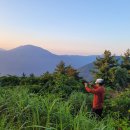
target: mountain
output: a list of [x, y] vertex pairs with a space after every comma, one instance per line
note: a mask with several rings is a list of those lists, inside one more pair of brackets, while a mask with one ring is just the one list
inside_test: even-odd
[[94, 67], [94, 63], [90, 63], [78, 69], [79, 75], [80, 77], [84, 77], [82, 78], [88, 81], [92, 81], [93, 79], [93, 75], [92, 77], [91, 69], [92, 71]]
[[30, 45], [24, 45], [26, 46], [22, 46], [6, 51], [0, 50], [0, 71], [1, 75], [11, 74], [12, 75], [21, 75], [23, 72], [27, 74], [33, 73], [36, 75], [40, 75], [46, 71], [53, 72], [56, 66], [61, 60], [65, 62], [67, 65], [71, 65], [76, 68], [76, 69], [81, 67], [94, 61], [96, 61], [95, 60], [97, 56], [95, 55], [89, 56], [85, 56], [61, 55], [56, 55], [52, 53], [47, 50], [43, 49], [42, 48]]

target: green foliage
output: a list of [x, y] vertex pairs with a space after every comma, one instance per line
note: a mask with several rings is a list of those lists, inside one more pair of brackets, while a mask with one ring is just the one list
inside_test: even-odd
[[128, 87], [127, 81], [128, 77], [128, 73], [126, 69], [124, 68], [122, 68], [118, 66], [119, 67], [114, 67], [109, 70], [110, 75], [109, 79], [111, 82], [113, 86], [114, 87], [119, 90], [124, 89], [127, 85]]
[[71, 94], [71, 92], [78, 89], [79, 88], [78, 83], [73, 77], [69, 77], [65, 75], [61, 74], [56, 74], [54, 78], [54, 86], [56, 87], [53, 88], [53, 92], [56, 92], [64, 94], [69, 94], [67, 95]]
[[[114, 116], [106, 115], [104, 119], [98, 120], [94, 117], [92, 117], [89, 109], [90, 105], [89, 103], [91, 102], [92, 98], [89, 94], [85, 94], [80, 92], [73, 92], [67, 100], [63, 98], [60, 97], [60, 95], [53, 94], [47, 93], [40, 95], [34, 93], [30, 93], [30, 92], [27, 86], [18, 86], [13, 88], [7, 87], [1, 88], [0, 95], [0, 129], [3, 130], [8, 130], [6, 129], [15, 130], [23, 129], [32, 130], [52, 129], [59, 130], [90, 130], [88, 129], [95, 130], [95, 129], [99, 130], [103, 129], [104, 130], [114, 130], [117, 128], [121, 128], [124, 130], [128, 130], [130, 126], [128, 120], [123, 119], [118, 117]], [[126, 90], [125, 95], [123, 92], [121, 95], [123, 94], [123, 98], [130, 95], [128, 93]], [[123, 112], [124, 116], [127, 114]], [[125, 112], [125, 107], [124, 110]]]
[[81, 84], [79, 83], [78, 74], [76, 70], [71, 66], [65, 66], [65, 64], [62, 60], [57, 66], [54, 73], [51, 73], [47, 72], [40, 76], [41, 77], [37, 77], [33, 74], [28, 75], [30, 76], [26, 76], [23, 72], [22, 77], [10, 76], [6, 76], [0, 77], [0, 86], [4, 87], [5, 86], [15, 86], [22, 85], [27, 86], [28, 84], [30, 92], [39, 93], [47, 92], [52, 93], [58, 93], [62, 96], [67, 98], [71, 93], [71, 92], [76, 91], [80, 91], [80, 88]]
[[65, 64], [62, 60], [56, 67], [55, 72], [57, 74], [62, 74], [67, 76], [70, 77], [78, 78], [78, 74], [77, 70], [72, 67], [71, 65], [67, 66]]
[[0, 86], [3, 86], [1, 87], [6, 86], [17, 86], [20, 82], [20, 78], [16, 76], [13, 76], [10, 75], [6, 76], [0, 77]]
[[73, 115], [77, 115], [78, 113], [83, 111], [87, 113], [88, 112], [90, 112], [92, 103], [92, 95], [89, 95], [89, 93], [86, 97], [86, 94], [81, 92], [73, 92], [69, 98], [69, 102], [72, 107], [71, 112], [72, 110]]
[[56, 73], [65, 74], [66, 69], [65, 64], [62, 60], [56, 67], [55, 71]]
[[120, 58], [118, 62], [118, 59], [117, 61], [115, 56], [111, 54], [111, 52], [106, 50], [104, 53], [103, 57], [98, 57], [96, 61], [94, 62], [95, 68], [96, 69], [92, 71], [96, 79], [97, 78], [102, 78], [104, 79], [107, 86], [111, 86], [116, 89], [121, 90], [127, 87], [130, 82], [130, 76], [129, 72], [130, 66], [130, 51], [129, 48], [122, 58], [122, 62], [120, 64]]
[[104, 115], [106, 115], [110, 114], [115, 120], [115, 125], [119, 127], [119, 128], [123, 128], [124, 130], [128, 130], [129, 127], [130, 129], [130, 112], [129, 114], [130, 106], [130, 89], [126, 89], [125, 91], [119, 92], [115, 91], [111, 89], [111, 91], [110, 89], [107, 93], [107, 96], [105, 100], [105, 104], [104, 109], [105, 107]]
[[107, 50], [105, 50], [103, 57], [98, 57], [94, 63], [96, 71], [93, 71], [94, 75], [95, 73], [95, 78], [103, 78], [105, 81], [107, 85], [111, 85], [110, 74], [109, 70], [114, 67], [117, 66], [117, 59], [116, 61], [115, 56], [112, 56], [111, 52]]
[[116, 112], [120, 112], [118, 113], [123, 117], [127, 117], [128, 115], [128, 110], [130, 110], [130, 90], [129, 89], [123, 92], [120, 92], [113, 100], [112, 98], [110, 103], [111, 103], [112, 110]]
[[127, 69], [129, 75], [128, 76], [128, 83], [130, 83], [130, 49], [128, 49], [124, 54], [124, 56], [122, 56], [122, 61], [121, 66], [126, 69]]
[[130, 49], [128, 49], [124, 54], [124, 56], [122, 56], [122, 61], [123, 59], [122, 63], [122, 67], [127, 68], [125, 69], [130, 70]]

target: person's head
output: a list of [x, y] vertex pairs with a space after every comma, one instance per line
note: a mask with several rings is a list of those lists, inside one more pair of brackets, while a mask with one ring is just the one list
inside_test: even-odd
[[95, 83], [97, 86], [104, 86], [104, 80], [102, 79], [97, 79]]

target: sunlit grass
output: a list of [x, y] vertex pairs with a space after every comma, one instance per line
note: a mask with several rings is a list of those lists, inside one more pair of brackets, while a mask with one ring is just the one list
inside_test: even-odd
[[41, 95], [30, 93], [26, 87], [19, 86], [19, 87], [11, 89], [9, 88], [2, 88], [0, 92], [0, 130], [26, 130], [24, 129], [31, 130], [115, 130], [116, 126], [116, 120], [110, 116], [109, 115], [102, 119], [97, 119], [91, 115], [88, 102], [92, 101], [91, 100], [91, 96], [86, 97], [86, 94], [80, 93], [81, 92], [76, 92], [72, 93], [70, 97], [66, 100], [63, 99], [59, 96], [52, 94], [43, 94]]

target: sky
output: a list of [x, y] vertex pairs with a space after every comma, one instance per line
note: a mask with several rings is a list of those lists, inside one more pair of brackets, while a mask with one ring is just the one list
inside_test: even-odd
[[41, 47], [50, 51], [56, 54], [88, 55], [97, 54], [102, 54], [106, 48], [108, 50], [115, 54], [120, 54], [124, 53], [126, 49], [130, 48], [130, 0], [0, 0], [0, 47], [7, 50], [23, 45], [29, 44]]

